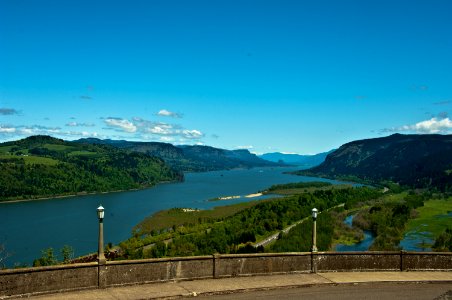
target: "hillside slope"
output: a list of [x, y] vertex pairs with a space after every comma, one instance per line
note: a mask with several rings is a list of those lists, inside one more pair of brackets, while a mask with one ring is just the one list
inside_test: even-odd
[[136, 151], [158, 157], [162, 159], [169, 165], [176, 170], [183, 171], [192, 171], [196, 172], [240, 168], [263, 167], [283, 165], [264, 160], [251, 153], [247, 150], [228, 150], [216, 148], [208, 146], [176, 146], [167, 143], [149, 142], [138, 142], [122, 141], [104, 140], [89, 138], [91, 139], [81, 139], [77, 141], [78, 143], [101, 144], [105, 144], [132, 151]]
[[389, 180], [404, 185], [415, 187], [436, 187], [442, 190], [452, 190], [452, 135], [407, 135], [395, 134], [387, 137], [354, 141], [343, 145], [339, 149], [328, 155], [325, 161], [320, 165], [305, 171], [297, 172], [301, 174], [317, 175], [332, 177], [353, 177], [374, 182]]
[[183, 175], [174, 171], [160, 159], [140, 153], [128, 151], [105, 145], [92, 145], [69, 142], [47, 136], [33, 136], [22, 140], [0, 144], [0, 200], [15, 199], [23, 199], [76, 194], [94, 192], [103, 192], [130, 189], [151, 186], [163, 181], [182, 180]]

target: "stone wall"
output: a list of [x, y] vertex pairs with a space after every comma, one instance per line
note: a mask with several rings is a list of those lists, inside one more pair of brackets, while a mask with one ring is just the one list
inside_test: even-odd
[[84, 264], [57, 266], [34, 268], [29, 268], [13, 270], [6, 270], [0, 271], [0, 297], [5, 296], [28, 294], [36, 294], [49, 292], [79, 289], [94, 288], [98, 288], [98, 267], [97, 263]]
[[106, 282], [108, 286], [115, 285], [134, 284], [138, 283], [159, 282], [173, 280], [183, 280], [209, 278], [213, 278], [213, 261], [212, 256], [201, 256], [197, 257], [172, 258], [164, 259], [154, 259], [130, 261], [125, 261], [109, 262], [106, 266]]
[[215, 256], [215, 272], [214, 276], [217, 278], [222, 277], [226, 277], [250, 275], [269, 274], [276, 274], [298, 272], [311, 272], [311, 253], [273, 253], [271, 254], [259, 254], [223, 255], [219, 255]]
[[401, 271], [401, 254], [397, 252], [320, 252], [314, 255], [313, 265], [318, 272], [337, 271]]
[[175, 280], [187, 280], [268, 274], [303, 273], [314, 272], [343, 271], [418, 271], [428, 270], [452, 271], [452, 253], [421, 253], [400, 251], [402, 252], [349, 252], [281, 253], [222, 255], [125, 261], [114, 261], [101, 265], [94, 263], [8, 270], [0, 270], [0, 298], [10, 296], [37, 294], [61, 291], [155, 282], [161, 282]]
[[403, 252], [402, 259], [402, 263], [401, 270], [405, 271], [426, 270], [433, 270], [452, 271], [452, 253], [431, 253], [407, 252]]

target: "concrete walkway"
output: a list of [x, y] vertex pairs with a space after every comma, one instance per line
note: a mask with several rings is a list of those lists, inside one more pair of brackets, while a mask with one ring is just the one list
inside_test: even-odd
[[450, 282], [452, 287], [452, 272], [336, 272], [332, 273], [300, 274], [257, 276], [199, 280], [191, 281], [171, 282], [115, 287], [104, 289], [85, 290], [47, 295], [36, 296], [32, 299], [66, 299], [70, 300], [99, 299], [172, 299], [184, 297], [191, 297], [206, 294], [220, 294], [261, 290], [278, 289], [292, 287], [299, 287], [317, 285], [330, 285], [371, 282]]

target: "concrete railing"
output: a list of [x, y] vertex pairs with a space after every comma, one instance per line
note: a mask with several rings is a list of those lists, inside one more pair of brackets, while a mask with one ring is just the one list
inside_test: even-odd
[[93, 263], [18, 269], [0, 271], [0, 298], [12, 296], [36, 294], [114, 286], [158, 282], [257, 275], [342, 271], [452, 271], [452, 253], [424, 252], [402, 252], [321, 252], [221, 255], [138, 260], [128, 261], [114, 261], [101, 265]]

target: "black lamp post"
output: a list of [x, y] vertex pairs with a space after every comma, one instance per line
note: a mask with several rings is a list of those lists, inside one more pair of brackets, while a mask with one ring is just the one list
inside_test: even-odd
[[311, 251], [313, 252], [317, 252], [318, 250], [316, 244], [316, 221], [318, 213], [318, 210], [315, 208], [313, 208], [312, 211], [313, 224], [312, 235], [312, 246]]
[[104, 209], [101, 204], [97, 209], [97, 214], [99, 221], [99, 230], [98, 249], [98, 262], [99, 264], [103, 264], [107, 261], [106, 260], [104, 253], [104, 246], [103, 229]]

